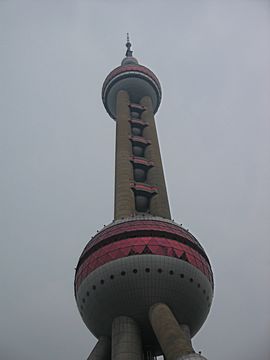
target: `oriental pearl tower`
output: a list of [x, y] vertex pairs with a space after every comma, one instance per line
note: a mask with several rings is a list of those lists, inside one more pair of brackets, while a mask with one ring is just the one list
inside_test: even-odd
[[192, 345], [191, 338], [199, 331], [209, 312], [213, 295], [213, 276], [210, 263], [205, 251], [196, 238], [186, 229], [171, 219], [170, 211], [155, 121], [155, 116], [161, 101], [161, 87], [158, 79], [152, 71], [139, 63], [132, 53], [129, 37], [127, 37], [126, 55], [119, 66], [109, 73], [104, 82], [102, 90], [102, 98], [106, 111], [116, 124], [115, 186], [114, 220], [103, 228], [88, 242], [79, 259], [76, 269], [74, 286], [76, 302], [82, 318], [86, 326], [97, 339], [97, 343], [87, 360], [151, 360], [162, 354], [166, 360], [191, 360], [206, 359], [200, 354], [196, 353]]

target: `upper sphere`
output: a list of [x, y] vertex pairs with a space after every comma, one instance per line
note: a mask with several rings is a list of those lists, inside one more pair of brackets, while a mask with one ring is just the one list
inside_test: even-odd
[[143, 97], [148, 96], [152, 99], [154, 113], [156, 113], [159, 107], [161, 100], [161, 96], [162, 96], [160, 83], [154, 73], [146, 67], [139, 64], [137, 60], [132, 56], [126, 56], [123, 60], [120, 66], [110, 72], [103, 83], [102, 96], [103, 103], [107, 111], [112, 118], [116, 120], [116, 99], [117, 93], [121, 90], [127, 91], [129, 95], [131, 103], [140, 103], [140, 101]]

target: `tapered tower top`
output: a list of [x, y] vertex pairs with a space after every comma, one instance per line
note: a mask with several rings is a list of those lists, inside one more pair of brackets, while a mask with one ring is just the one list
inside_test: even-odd
[[120, 66], [114, 69], [105, 79], [102, 90], [102, 97], [103, 103], [109, 115], [114, 119], [116, 118], [116, 96], [119, 90], [124, 90], [129, 92], [130, 96], [130, 101], [134, 103], [139, 103], [144, 96], [150, 96], [153, 104], [154, 113], [156, 113], [159, 107], [161, 100], [161, 87], [159, 81], [153, 72], [145, 66], [140, 65], [137, 59], [132, 55], [131, 44], [128, 33], [127, 35], [126, 50], [125, 58], [122, 61]]
[[129, 38], [129, 34], [127, 32], [127, 39], [126, 46], [127, 48], [126, 53], [126, 57], [122, 60], [121, 65], [121, 66], [130, 65], [139, 65], [138, 60], [132, 56], [133, 51], [131, 49], [132, 44], [131, 43]]

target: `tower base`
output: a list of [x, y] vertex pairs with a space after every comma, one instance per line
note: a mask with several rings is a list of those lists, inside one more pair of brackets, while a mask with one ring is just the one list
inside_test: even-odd
[[[107, 337], [100, 337], [99, 341], [88, 358], [88, 360], [152, 360], [156, 357], [149, 351], [144, 352], [140, 328], [135, 320], [127, 316], [118, 316], [112, 321], [111, 340]], [[149, 312], [149, 320], [159, 343], [166, 360], [208, 360], [201, 355], [195, 353], [191, 343], [189, 329], [187, 325], [180, 325], [177, 321], [169, 307], [163, 303], [158, 303], [151, 306]], [[110, 349], [110, 342], [111, 344], [111, 352]]]

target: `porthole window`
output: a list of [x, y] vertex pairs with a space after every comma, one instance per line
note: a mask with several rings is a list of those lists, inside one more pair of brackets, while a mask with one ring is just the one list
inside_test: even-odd
[[184, 278], [184, 274], [180, 274], [180, 277], [183, 278]]
[[197, 285], [197, 286], [199, 289], [201, 285], [200, 284], [199, 282]]
[[150, 268], [146, 268], [145, 271], [145, 272], [149, 273], [150, 272]]
[[103, 279], [99, 281], [101, 282], [99, 283], [104, 284], [104, 280]]
[[158, 271], [158, 273], [162, 273], [162, 269], [160, 268], [156, 271]]
[[96, 288], [95, 284], [94, 286], [93, 284], [92, 289], [95, 290]]
[[170, 275], [173, 275], [174, 273], [173, 269], [172, 271], [171, 269], [169, 272]]
[[86, 294], [88, 297], [90, 295], [89, 291], [87, 291]]
[[110, 279], [114, 279], [114, 275], [110, 275]]
[[84, 299], [83, 297], [82, 302], [85, 303], [85, 298]]
[[193, 282], [193, 278], [190, 278], [190, 282]]
[[204, 295], [206, 292], [205, 288], [203, 291]]
[[125, 270], [124, 272], [123, 270], [121, 273], [122, 276], [125, 276], [126, 274]]
[[137, 269], [133, 269], [133, 273], [135, 274], [139, 271]]

